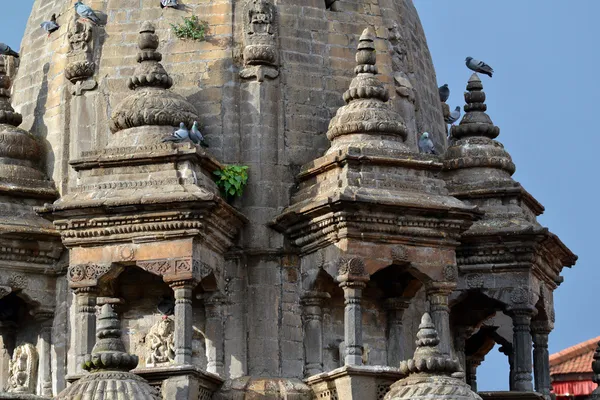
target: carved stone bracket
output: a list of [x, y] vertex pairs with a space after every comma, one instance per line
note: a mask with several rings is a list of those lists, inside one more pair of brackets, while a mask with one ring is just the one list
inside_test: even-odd
[[112, 266], [109, 264], [78, 264], [76, 265], [71, 265], [68, 270], [67, 275], [69, 281], [69, 285], [73, 288], [89, 286], [97, 286], [100, 278], [111, 270]]
[[97, 82], [93, 77], [96, 66], [93, 60], [93, 52], [92, 48], [93, 40], [93, 29], [91, 23], [82, 19], [78, 19], [73, 22], [68, 31], [69, 51], [67, 55], [68, 63], [65, 69], [65, 76], [73, 85], [70, 92], [77, 97], [87, 90], [92, 90], [97, 87]]
[[247, 0], [244, 10], [244, 48], [243, 52], [244, 62], [244, 69], [240, 72], [240, 76], [245, 79], [249, 79], [256, 78], [257, 81], [263, 82], [265, 78], [274, 79], [279, 75], [278, 66], [277, 41], [276, 8], [270, 0]]
[[200, 281], [212, 273], [213, 273], [213, 268], [206, 263], [198, 260], [193, 260], [190, 258], [177, 258], [173, 259], [168, 259], [144, 261], [137, 261], [137, 266], [151, 273], [162, 277], [165, 282], [187, 281], [188, 280]]

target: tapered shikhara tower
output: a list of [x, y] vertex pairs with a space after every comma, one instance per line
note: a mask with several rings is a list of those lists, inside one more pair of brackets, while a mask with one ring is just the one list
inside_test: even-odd
[[[449, 382], [466, 397], [475, 396], [457, 380], [464, 379], [476, 391], [476, 368], [496, 342], [508, 355], [511, 390], [550, 393], [547, 339], [554, 320], [552, 293], [561, 282], [561, 268], [575, 264], [576, 256], [535, 219], [544, 208], [511, 177], [515, 169], [486, 110], [482, 81], [474, 74], [467, 84], [465, 115], [448, 144], [435, 74], [419, 18], [411, 0], [182, 0], [180, 9], [161, 8], [158, 0], [87, 0], [102, 21], [97, 26], [76, 16], [71, 0], [36, 0], [23, 40], [18, 72], [0, 66], [0, 388], [51, 397], [88, 372], [96, 371], [78, 384], [89, 388], [91, 399], [150, 394], [143, 379], [161, 390], [164, 399], [382, 399], [395, 381], [401, 381], [389, 396], [410, 397], [412, 382], [420, 381], [419, 392], [435, 397], [440, 382]], [[248, 166], [249, 181], [240, 197], [224, 195], [213, 178], [228, 163]], [[209, 147], [161, 141], [182, 121], [189, 127], [197, 120]], [[426, 328], [437, 330], [436, 343], [421, 340], [423, 348], [436, 346], [429, 362], [423, 349], [401, 369], [399, 364], [412, 356], [421, 315], [428, 311]], [[181, 40], [171, 27], [194, 15], [209, 28], [204, 40]], [[118, 316], [124, 348], [99, 354], [95, 334], [118, 342]], [[415, 143], [423, 131], [429, 131], [439, 155], [419, 154]], [[120, 372], [134, 367], [136, 390], [124, 384], [105, 390]], [[54, 12], [61, 29], [47, 37], [38, 26]], [[95, 319], [100, 306], [110, 319]]]

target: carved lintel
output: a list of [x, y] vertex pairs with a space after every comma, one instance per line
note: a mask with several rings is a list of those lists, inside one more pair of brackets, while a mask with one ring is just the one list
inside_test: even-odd
[[136, 265], [141, 268], [151, 273], [162, 277], [165, 282], [187, 281], [188, 280], [198, 282], [213, 273], [213, 268], [206, 263], [198, 260], [192, 260], [192, 258], [179, 258], [175, 259], [168, 259], [141, 261], [137, 261]]
[[72, 288], [88, 286], [97, 286], [99, 279], [110, 271], [113, 267], [109, 264], [78, 264], [74, 265], [71, 265], [68, 270], [67, 275], [69, 283]]
[[256, 78], [256, 81], [263, 82], [267, 78], [272, 80], [278, 77], [279, 73], [278, 69], [272, 66], [262, 65], [253, 65], [245, 68], [240, 72], [240, 77], [244, 79], [251, 79]]

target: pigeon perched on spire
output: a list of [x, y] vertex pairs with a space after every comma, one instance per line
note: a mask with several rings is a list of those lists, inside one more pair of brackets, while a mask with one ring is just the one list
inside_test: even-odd
[[460, 118], [461, 114], [460, 108], [461, 107], [457, 106], [454, 111], [453, 111], [449, 114], [447, 118], [445, 118], [445, 122], [452, 125]]
[[437, 154], [435, 150], [433, 142], [430, 138], [428, 132], [424, 132], [419, 139], [418, 144], [419, 149], [421, 153], [430, 154]]
[[52, 14], [50, 21], [45, 21], [40, 24], [41, 28], [42, 28], [48, 33], [48, 37], [52, 33], [58, 30], [60, 26], [58, 24], [56, 21], [56, 14]]
[[473, 58], [471, 57], [467, 57], [465, 61], [467, 67], [472, 70], [489, 76], [491, 78], [494, 71], [493, 68], [484, 62]]
[[203, 147], [209, 148], [207, 147], [209, 147], [207, 143], [206, 143], [202, 134], [199, 130], [197, 121], [194, 121], [191, 131], [189, 136], [190, 136], [191, 141], [196, 144], [200, 144]]
[[12, 56], [16, 58], [19, 58], [19, 54], [11, 49], [10, 46], [0, 42], [0, 55], [3, 55]]
[[160, 4], [161, 8], [169, 7], [173, 8], [177, 8], [178, 6], [178, 1], [176, 0], [160, 0]]
[[84, 4], [79, 0], [74, 4], [74, 6], [76, 11], [79, 16], [83, 18], [91, 21], [96, 24], [100, 24], [100, 20], [99, 18], [95, 13], [92, 8]]
[[450, 95], [450, 91], [448, 85], [449, 84], [444, 84], [443, 86], [439, 87], [439, 91], [440, 101], [444, 103], [447, 101]]
[[180, 125], [179, 129], [175, 130], [172, 135], [163, 139], [162, 142], [172, 142], [179, 143], [190, 139], [190, 133], [188, 129], [186, 127], [185, 123], [181, 122]]

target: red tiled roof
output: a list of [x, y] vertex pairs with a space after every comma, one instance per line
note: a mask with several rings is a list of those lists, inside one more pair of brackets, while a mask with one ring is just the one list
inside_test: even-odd
[[592, 373], [592, 367], [591, 367], [595, 350], [600, 340], [600, 336], [582, 343], [575, 345], [550, 356], [550, 375], [554, 375], [576, 373]]

